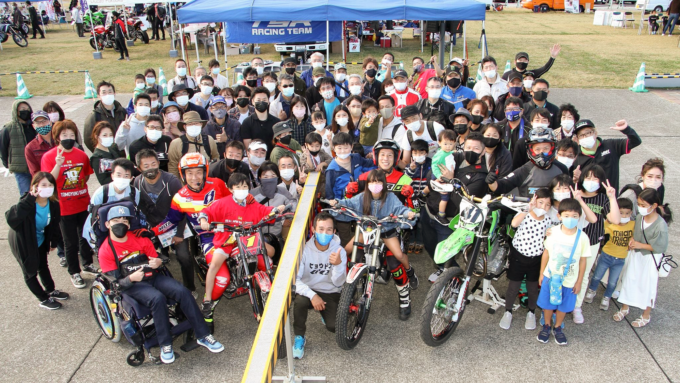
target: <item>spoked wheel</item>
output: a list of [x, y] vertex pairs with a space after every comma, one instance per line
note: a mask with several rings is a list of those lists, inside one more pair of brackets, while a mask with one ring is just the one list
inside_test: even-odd
[[28, 46], [28, 41], [25, 36], [24, 36], [20, 33], [13, 33], [12, 36], [15, 43], [19, 46], [23, 48]]
[[461, 287], [465, 278], [464, 271], [456, 266], [445, 271], [430, 288], [421, 312], [421, 325], [420, 334], [423, 341], [428, 345], [432, 347], [436, 347], [444, 344], [453, 333], [460, 322], [466, 306], [466, 300], [463, 299], [461, 307], [455, 322], [453, 318], [456, 313], [454, 308], [458, 300], [460, 294], [467, 294], [467, 291], [461, 291]]
[[106, 289], [99, 281], [95, 281], [90, 290], [90, 301], [93, 314], [104, 336], [108, 339], [114, 342], [119, 342], [122, 334], [118, 317], [111, 311], [108, 298], [104, 292]]
[[[97, 36], [96, 39], [96, 45], [98, 46], [99, 50], [103, 50], [105, 46], [104, 43], [104, 38], [100, 36]], [[95, 37], [90, 37], [90, 39], [89, 41], [92, 48], [96, 50], [95, 41]]]
[[[264, 309], [268, 296], [268, 292], [262, 292], [258, 284], [254, 281], [253, 287], [255, 294], [256, 300], [256, 304], [260, 313], [264, 313]], [[285, 358], [287, 354], [287, 350], [286, 346], [285, 339], [282, 339], [278, 349], [277, 355], [277, 359]]]
[[133, 367], [137, 367], [143, 364], [145, 357], [144, 350], [142, 349], [143, 350], [134, 351], [129, 354], [126, 359], [128, 364], [129, 365]]
[[345, 283], [342, 290], [336, 318], [336, 341], [339, 347], [345, 350], [351, 350], [359, 343], [366, 327], [370, 309], [366, 307], [364, 295], [368, 279], [367, 276], [367, 269], [364, 269], [356, 279], [350, 284]]

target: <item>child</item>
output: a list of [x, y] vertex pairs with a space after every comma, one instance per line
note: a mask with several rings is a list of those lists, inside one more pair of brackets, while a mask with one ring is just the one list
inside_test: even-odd
[[[557, 224], [559, 224], [559, 206], [561, 201], [568, 198], [573, 198], [578, 201], [582, 209], [578, 224], [578, 229], [582, 230], [590, 223], [596, 223], [598, 218], [583, 200], [581, 190], [574, 190], [574, 185], [571, 177], [567, 174], [562, 174], [557, 176], [549, 183], [548, 188], [552, 194], [552, 205], [547, 214], [550, 219]], [[546, 234], [548, 237], [551, 231], [549, 228]]]
[[508, 276], [509, 283], [505, 298], [506, 311], [499, 324], [501, 328], [507, 330], [511, 327], [513, 305], [521, 287], [522, 282], [526, 277], [526, 285], [528, 297], [528, 311], [525, 323], [525, 329], [533, 331], [536, 327], [535, 309], [538, 296], [538, 282], [540, 274], [541, 258], [544, 250], [542, 240], [548, 227], [552, 225], [552, 221], [546, 214], [551, 205], [551, 192], [546, 187], [537, 190], [529, 204], [527, 211], [516, 214], [511, 224], [516, 231], [510, 250]]
[[582, 324], [584, 320], [581, 308], [586, 291], [588, 286], [589, 274], [593, 266], [599, 250], [600, 243], [604, 237], [604, 223], [605, 219], [612, 223], [617, 225], [620, 223], [619, 210], [616, 198], [616, 190], [612, 187], [607, 179], [603, 168], [598, 165], [592, 164], [585, 167], [581, 174], [578, 185], [583, 197], [583, 200], [594, 213], [597, 217], [597, 221], [585, 227], [583, 231], [588, 237], [590, 241], [590, 254], [583, 255], [586, 259], [586, 263], [584, 275], [586, 276], [583, 280], [573, 313], [573, 321], [577, 324]]
[[[421, 139], [413, 140], [411, 147], [412, 149], [411, 164], [404, 169], [404, 173], [412, 179], [411, 185], [414, 191], [412, 198], [414, 205], [414, 211], [419, 213], [420, 207], [424, 205], [425, 201], [423, 192], [427, 186], [427, 175], [431, 170], [432, 160], [428, 156], [428, 146], [427, 142]], [[410, 253], [420, 254], [423, 249], [422, 225], [418, 221], [411, 237], [412, 242], [409, 244], [407, 252]]]
[[[325, 185], [325, 170], [330, 164], [333, 159], [326, 151], [322, 149], [326, 143], [318, 132], [311, 132], [306, 135], [302, 154], [300, 158], [302, 165], [302, 171], [307, 174], [315, 171], [320, 173], [320, 177], [318, 181], [318, 185]], [[324, 194], [322, 190], [322, 199]], [[330, 144], [327, 145], [330, 149]]]
[[[202, 230], [208, 231], [210, 222], [226, 222], [235, 225], [255, 224], [259, 222], [265, 217], [273, 214], [275, 209], [283, 213], [285, 206], [270, 207], [261, 205], [249, 194], [249, 184], [247, 175], [236, 173], [229, 178], [227, 186], [232, 195], [218, 200], [200, 212], [198, 219]], [[206, 259], [210, 264], [206, 277], [205, 286], [205, 293], [201, 311], [205, 315], [210, 313], [212, 309], [212, 300], [218, 300], [219, 296], [213, 297], [213, 289], [215, 285], [215, 279], [219, 270], [220, 276], [229, 281], [229, 276], [224, 263], [227, 257], [231, 254], [235, 247], [235, 239], [231, 231], [215, 232], [213, 240], [214, 249], [210, 260]], [[266, 244], [267, 253], [270, 257], [274, 255], [274, 248]], [[258, 269], [264, 269], [263, 259], [258, 259]], [[229, 282], [225, 282], [220, 288], [224, 290]]]
[[[392, 215], [398, 216], [407, 215], [409, 221], [414, 219], [415, 213], [401, 203], [398, 197], [387, 189], [386, 175], [382, 170], [374, 169], [367, 175], [367, 190], [350, 199], [330, 201], [332, 206], [338, 205], [348, 207], [365, 215], [372, 215], [379, 219]], [[387, 265], [395, 281], [399, 295], [400, 305], [400, 320], [406, 320], [410, 315], [410, 289], [417, 289], [418, 281], [414, 268], [410, 265], [407, 255], [402, 252], [398, 230], [398, 225], [394, 223], [387, 223], [382, 226], [381, 236], [385, 245], [391, 253], [386, 258]], [[347, 252], [351, 252], [354, 242], [354, 238], [344, 247]], [[344, 216], [339, 216], [339, 220], [349, 220]]]
[[[456, 145], [456, 135], [454, 131], [450, 130], [445, 130], [440, 133], [438, 138], [439, 148], [435, 155], [433, 156], [431, 168], [432, 170], [432, 177], [441, 182], [441, 171], [440, 166], [445, 168], [452, 172], [455, 165], [454, 160], [451, 154], [454, 150]], [[439, 203], [439, 207], [438, 218], [445, 219], [445, 212], [449, 197], [449, 193], [443, 193], [441, 196], [441, 200]]]
[[632, 251], [627, 260], [627, 269], [622, 279], [622, 287], [618, 302], [622, 304], [621, 310], [614, 315], [614, 320], [618, 322], [623, 320], [629, 312], [629, 306], [633, 306], [644, 310], [641, 316], [632, 323], [632, 327], [644, 327], [650, 322], [651, 309], [655, 306], [658, 280], [658, 265], [662, 261], [661, 256], [668, 248], [668, 227], [666, 222], [659, 214], [660, 199], [656, 190], [649, 188], [642, 191], [637, 197], [638, 214], [635, 220], [633, 238], [627, 247]]
[[306, 343], [306, 322], [309, 309], [313, 308], [320, 313], [327, 330], [335, 332], [335, 321], [342, 288], [347, 274], [347, 255], [340, 243], [340, 239], [335, 233], [335, 221], [329, 213], [321, 212], [314, 219], [314, 237], [307, 242], [303, 251], [296, 280], [296, 293], [294, 307], [294, 317], [293, 326], [295, 334], [295, 342], [293, 348], [293, 357], [300, 360], [303, 356]]
[[653, 10], [650, 15], [648, 19], [648, 22], [651, 29], [652, 35], [656, 35], [659, 28], [659, 24], [658, 23], [659, 17], [656, 10]]
[[620, 224], [614, 225], [609, 222], [605, 222], [604, 226], [605, 230], [605, 236], [609, 237], [603, 248], [598, 260], [597, 265], [584, 299], [585, 303], [592, 303], [597, 291], [598, 286], [606, 271], [609, 271], [607, 287], [600, 305], [601, 310], [607, 311], [609, 307], [609, 303], [617, 283], [628, 253], [628, 246], [633, 234], [635, 222], [630, 220], [633, 206], [632, 202], [626, 198], [619, 198], [617, 201], [619, 207], [620, 217]]
[[321, 111], [316, 111], [312, 113], [312, 124], [315, 128], [315, 132], [322, 136], [322, 148], [329, 156], [333, 156], [332, 149], [332, 139], [334, 135], [328, 127], [326, 122], [325, 113]]
[[359, 142], [363, 147], [365, 153], [371, 153], [374, 146], [378, 138], [380, 121], [378, 109], [379, 110], [378, 102], [370, 98], [363, 101], [361, 109], [363, 117], [361, 119], [359, 125], [360, 135]]
[[[561, 201], [559, 209], [560, 218], [562, 222], [545, 241], [545, 250], [541, 258], [540, 273], [544, 277], [539, 280], [540, 291], [537, 304], [543, 311], [546, 321], [536, 339], [542, 343], [547, 343], [550, 337], [553, 312], [556, 312], [556, 319], [552, 330], [556, 343], [560, 345], [567, 345], [567, 340], [561, 326], [567, 312], [573, 311], [583, 280], [586, 264], [586, 257], [590, 255], [589, 240], [577, 227], [581, 212], [581, 207], [576, 200], [570, 198]], [[555, 274], [563, 276], [561, 287], [561, 303], [557, 305], [550, 304], [550, 277]], [[571, 263], [567, 263], [571, 257]]]
[[557, 154], [556, 160], [563, 164], [568, 168], [570, 168], [574, 162], [579, 151], [578, 143], [574, 141], [570, 138], [566, 138], [559, 141], [556, 146]]

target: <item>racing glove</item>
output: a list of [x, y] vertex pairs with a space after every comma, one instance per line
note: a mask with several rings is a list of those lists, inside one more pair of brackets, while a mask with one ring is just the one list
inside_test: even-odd
[[414, 195], [414, 191], [411, 185], [404, 185], [402, 186], [401, 195], [402, 195], [408, 198], [409, 198]]
[[346, 198], [351, 198], [358, 193], [359, 189], [358, 184], [357, 182], [349, 182], [346, 187], [346, 191], [345, 194]]
[[142, 229], [137, 229], [132, 231], [133, 235], [134, 235], [139, 238], [147, 238], [151, 239], [155, 237], [154, 232], [153, 232], [145, 228], [140, 228]]
[[492, 184], [498, 180], [498, 175], [494, 172], [489, 172], [487, 176], [486, 177], [485, 182], [490, 185], [491, 184]]
[[246, 198], [246, 205], [252, 204], [252, 203], [256, 202], [255, 198], [250, 194], [248, 194]]

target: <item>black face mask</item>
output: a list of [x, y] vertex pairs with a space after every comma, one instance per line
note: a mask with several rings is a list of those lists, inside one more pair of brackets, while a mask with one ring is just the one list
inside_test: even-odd
[[516, 65], [517, 68], [522, 71], [526, 70], [527, 66], [528, 68], [528, 63], [526, 62], [517, 62]]
[[261, 113], [266, 112], [269, 106], [269, 103], [265, 101], [261, 101], [254, 104], [256, 110]]
[[129, 228], [126, 224], [122, 223], [118, 223], [111, 226], [111, 232], [118, 238], [124, 238], [128, 232]]
[[66, 150], [71, 150], [74, 146], [76, 142], [76, 140], [74, 139], [64, 139], [60, 141], [61, 146]]
[[496, 138], [488, 137], [483, 137], [483, 139], [482, 140], [486, 147], [490, 147], [491, 148], [495, 147], [500, 143], [500, 139]]
[[479, 154], [473, 151], [464, 151], [465, 159], [469, 164], [476, 164], [479, 159]]
[[366, 76], [370, 78], [374, 78], [376, 76], [377, 72], [377, 70], [375, 69], [370, 69], [366, 71]]
[[245, 108], [249, 103], [249, 98], [245, 97], [240, 97], [242, 98], [237, 98], [236, 103], [236, 104], [242, 108]]
[[466, 133], [468, 129], [468, 128], [467, 124], [455, 124], [454, 126], [453, 124], [453, 129], [457, 134], [461, 135]]
[[313, 151], [309, 150], [309, 152], [312, 156], [316, 157], [320, 153], [320, 149], [319, 151]]
[[455, 89], [461, 84], [461, 79], [459, 78], [452, 78], [447, 80], [447, 84], [450, 88]]
[[533, 96], [534, 100], [541, 102], [546, 100], [548, 95], [549, 94], [545, 91], [536, 91]]
[[160, 171], [159, 168], [151, 168], [153, 169], [149, 169], [142, 171], [142, 173], [143, 177], [147, 179], [153, 179], [158, 175]]
[[295, 73], [296, 69], [297, 68], [285, 68], [286, 73], [292, 75]]
[[276, 178], [271, 178], [269, 179], [261, 179], [261, 189], [264, 195], [270, 199], [274, 198], [277, 191], [278, 179]]
[[291, 141], [292, 137], [293, 136], [289, 135], [284, 137], [279, 138], [279, 140], [282, 144], [287, 145], [289, 145]]
[[481, 124], [483, 120], [483, 116], [476, 115], [472, 115], [472, 123], [476, 125], [477, 125]]
[[228, 168], [233, 169], [237, 169], [240, 167], [241, 161], [242, 160], [230, 159], [225, 159], [225, 163]]
[[27, 110], [22, 110], [18, 112], [18, 116], [21, 120], [28, 121], [30, 120], [31, 115], [31, 111]]
[[257, 85], [257, 79], [253, 79], [255, 80], [246, 80], [246, 82], [247, 86], [252, 87], [256, 87]]

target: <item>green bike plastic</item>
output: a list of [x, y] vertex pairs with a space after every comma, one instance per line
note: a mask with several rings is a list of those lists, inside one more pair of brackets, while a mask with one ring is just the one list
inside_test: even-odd
[[454, 229], [459, 220], [459, 214], [451, 220], [449, 227], [455, 230], [446, 240], [439, 243], [436, 248], [434, 258], [435, 263], [442, 264], [455, 256], [464, 248], [472, 243], [475, 237], [474, 228], [478, 225], [476, 224]]

